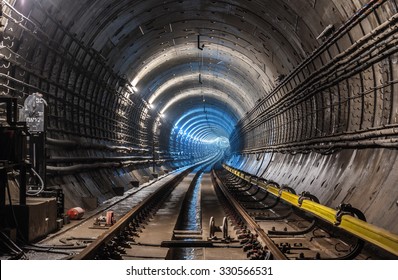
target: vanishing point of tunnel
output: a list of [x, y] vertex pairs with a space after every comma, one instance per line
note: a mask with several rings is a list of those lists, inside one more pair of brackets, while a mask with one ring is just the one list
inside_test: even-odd
[[[213, 169], [232, 168], [294, 190], [296, 194], [307, 192], [318, 198], [320, 204], [336, 210], [341, 204], [349, 205], [363, 212], [367, 222], [396, 237], [398, 231], [398, 0], [226, 0], [222, 1], [208, 0], [81, 0], [1, 0], [0, 29], [0, 205], [1, 214], [0, 231], [12, 234], [14, 212], [9, 210], [18, 204], [27, 205], [40, 198], [47, 203], [38, 207], [37, 217], [45, 215], [47, 223], [41, 227], [29, 218], [21, 218], [28, 239], [39, 240], [60, 226], [56, 219], [74, 206], [93, 211], [107, 200], [176, 170], [211, 159]], [[52, 209], [47, 205], [54, 196], [57, 202]]]

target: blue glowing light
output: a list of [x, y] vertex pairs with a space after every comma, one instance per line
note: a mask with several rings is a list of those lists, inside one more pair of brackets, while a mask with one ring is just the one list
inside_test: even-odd
[[230, 113], [213, 106], [206, 106], [206, 108], [201, 106], [188, 110], [173, 124], [170, 136], [169, 146], [170, 154], [175, 155], [176, 159], [185, 160], [197, 160], [215, 153], [223, 153], [229, 149], [229, 137], [233, 131], [237, 122], [237, 117]]

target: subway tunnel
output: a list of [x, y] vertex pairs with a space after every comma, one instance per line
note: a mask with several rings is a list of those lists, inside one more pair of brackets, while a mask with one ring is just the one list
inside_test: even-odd
[[[132, 187], [172, 171], [214, 157], [215, 168], [220, 168], [223, 163], [240, 170], [293, 188], [297, 194], [306, 191], [316, 196], [324, 206], [335, 208], [343, 203], [353, 205], [364, 213], [368, 222], [398, 235], [398, 100], [398, 45], [397, 36], [398, 2], [394, 0], [303, 0], [299, 1], [213, 0], [122, 1], [1, 0], [0, 97], [15, 98], [20, 112], [28, 96], [38, 92], [45, 101], [45, 128], [41, 136], [30, 136], [27, 143], [36, 137], [44, 148], [26, 159], [42, 176], [45, 189], [61, 190], [64, 196], [64, 210], [73, 207], [94, 208], [91, 197], [97, 205]], [[7, 127], [7, 103], [0, 103], [1, 126]], [[15, 157], [4, 151], [2, 161]], [[9, 142], [4, 141], [2, 149], [8, 149]], [[8, 175], [9, 184], [16, 185]]]

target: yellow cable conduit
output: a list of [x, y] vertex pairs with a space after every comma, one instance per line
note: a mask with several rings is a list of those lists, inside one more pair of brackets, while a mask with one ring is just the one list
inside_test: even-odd
[[373, 244], [378, 246], [391, 253], [398, 256], [398, 235], [390, 232], [384, 229], [368, 223], [350, 215], [345, 215], [339, 216], [339, 211], [320, 204], [284, 190], [278, 188], [273, 185], [260, 181], [257, 182], [257, 177], [253, 175], [253, 176], [246, 175], [242, 172], [229, 166], [224, 164], [223, 167], [228, 171], [238, 177], [246, 181], [257, 185], [270, 193], [286, 202], [319, 218], [360, 238]]

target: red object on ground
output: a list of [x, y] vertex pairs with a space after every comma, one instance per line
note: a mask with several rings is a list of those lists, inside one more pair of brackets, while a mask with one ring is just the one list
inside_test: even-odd
[[82, 218], [85, 212], [85, 210], [80, 207], [76, 207], [69, 209], [66, 214], [71, 220], [75, 220], [80, 219]]
[[107, 211], [106, 214], [106, 224], [109, 225], [113, 225], [114, 223], [114, 212], [112, 211]]

